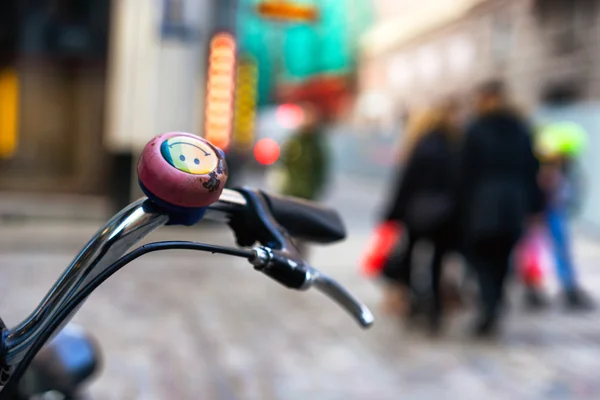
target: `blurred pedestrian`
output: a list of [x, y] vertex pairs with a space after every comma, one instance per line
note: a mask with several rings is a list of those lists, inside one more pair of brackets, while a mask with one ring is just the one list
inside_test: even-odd
[[543, 196], [537, 183], [539, 164], [533, 153], [531, 129], [525, 120], [511, 107], [503, 82], [491, 81], [479, 86], [476, 95], [477, 114], [467, 131], [461, 158], [460, 181], [460, 206], [466, 258], [477, 275], [480, 289], [480, 314], [475, 326], [475, 335], [486, 336], [495, 332], [500, 314], [506, 277], [509, 270], [509, 262], [512, 251], [521, 236], [530, 217], [539, 216], [543, 209]]
[[[584, 149], [587, 137], [586, 133], [579, 125], [563, 121], [545, 125], [540, 130], [537, 136], [536, 151], [542, 165], [539, 178], [546, 195], [546, 202], [545, 219], [551, 239], [556, 269], [564, 294], [565, 305], [574, 310], [589, 310], [595, 306], [590, 296], [580, 286], [577, 280], [571, 250], [571, 243], [568, 226], [569, 222], [569, 213], [579, 200], [576, 168], [576, 162], [579, 155]], [[543, 304], [539, 294], [533, 288], [528, 291], [526, 299], [533, 305]]]
[[461, 135], [456, 118], [456, 105], [452, 102], [447, 102], [438, 107], [418, 114], [410, 121], [406, 131], [407, 139], [403, 151], [398, 180], [389, 205], [383, 216], [383, 221], [398, 221], [404, 225], [405, 246], [398, 246], [397, 257], [392, 257], [381, 273], [392, 284], [385, 296], [397, 302], [398, 293], [403, 293], [410, 313], [414, 313], [420, 305], [416, 297], [412, 280], [413, 256], [415, 245], [421, 241], [430, 242], [433, 246], [431, 269], [431, 301], [428, 308], [430, 327], [436, 333], [441, 325], [443, 304], [441, 283], [442, 265], [444, 257], [453, 246], [455, 215], [455, 207], [457, 152]]
[[[310, 103], [303, 104], [303, 120], [298, 129], [282, 146], [281, 161], [283, 168], [283, 181], [281, 190], [282, 194], [314, 201], [319, 200], [323, 194], [327, 180], [330, 155], [327, 149], [325, 134], [320, 111]], [[299, 249], [306, 253], [305, 245], [298, 243]]]

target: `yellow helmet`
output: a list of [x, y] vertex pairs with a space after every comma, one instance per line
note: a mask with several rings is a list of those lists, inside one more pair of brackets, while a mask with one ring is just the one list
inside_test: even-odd
[[562, 121], [544, 125], [538, 129], [535, 147], [536, 152], [538, 156], [543, 159], [550, 159], [558, 157], [575, 157], [579, 155], [584, 151], [587, 144], [587, 135], [585, 130], [578, 124], [568, 121]]

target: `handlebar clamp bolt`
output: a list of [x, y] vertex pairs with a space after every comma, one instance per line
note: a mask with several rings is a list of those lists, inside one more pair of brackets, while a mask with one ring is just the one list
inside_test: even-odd
[[272, 251], [268, 248], [260, 246], [253, 248], [254, 257], [250, 261], [253, 266], [258, 270], [261, 270], [268, 266], [271, 261], [273, 257]]

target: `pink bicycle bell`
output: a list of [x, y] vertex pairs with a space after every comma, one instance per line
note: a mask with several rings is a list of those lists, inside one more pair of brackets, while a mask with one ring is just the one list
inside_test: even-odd
[[224, 152], [207, 141], [193, 134], [181, 132], [171, 132], [158, 135], [145, 146], [138, 164], [137, 172], [140, 185], [147, 197], [171, 216], [170, 224], [192, 225], [202, 218], [207, 207], [218, 200], [224, 188], [227, 178], [227, 169]]

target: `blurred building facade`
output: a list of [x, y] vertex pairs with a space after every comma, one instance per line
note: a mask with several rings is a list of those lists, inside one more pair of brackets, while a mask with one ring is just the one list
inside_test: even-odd
[[366, 137], [388, 138], [394, 142], [401, 136], [403, 119], [411, 109], [421, 107], [445, 96], [455, 96], [469, 104], [473, 88], [487, 78], [502, 78], [508, 83], [515, 101], [538, 122], [569, 121], [577, 123], [588, 132], [588, 147], [578, 160], [584, 183], [579, 221], [597, 230], [600, 225], [600, 211], [596, 205], [600, 199], [600, 183], [593, 178], [600, 170], [600, 100], [600, 0], [435, 0], [418, 2], [386, 0], [378, 0], [379, 22], [363, 37], [359, 78], [359, 86], [352, 126]]
[[369, 23], [371, 2], [367, 0], [295, 0], [275, 3], [314, 8], [318, 17], [310, 21], [270, 18], [257, 12], [261, 0], [7, 0], [0, 16], [0, 191], [66, 192], [117, 196], [121, 205], [135, 195], [137, 184], [134, 178], [135, 161], [146, 142], [157, 133], [174, 130], [204, 133], [207, 99], [206, 83], [209, 72], [209, 43], [216, 33], [224, 32], [235, 36], [237, 55], [257, 62], [257, 103], [315, 101], [325, 109], [341, 109], [355, 86], [357, 42]]
[[[358, 39], [371, 24], [371, 0], [239, 0], [238, 29], [241, 53], [253, 57], [259, 66], [258, 74], [258, 105], [272, 105], [277, 103], [310, 101], [319, 106], [326, 115], [334, 115], [343, 108], [343, 104], [354, 88], [358, 46]], [[289, 12], [280, 12], [277, 17], [258, 11], [261, 5], [281, 8], [287, 5]], [[300, 10], [313, 16], [300, 18], [294, 10]]]
[[[66, 192], [101, 195], [117, 191], [129, 200], [130, 191], [136, 184], [131, 178], [137, 156], [146, 142], [160, 132], [172, 130], [200, 132], [203, 125], [208, 44], [215, 31], [234, 29], [236, 0], [172, 0], [150, 1], [128, 0], [8, 0], [3, 2], [0, 14], [0, 125], [0, 191]], [[14, 120], [15, 124], [7, 124], [7, 114]]]
[[397, 126], [406, 111], [448, 95], [468, 97], [475, 85], [485, 79], [498, 77], [506, 80], [518, 104], [531, 112], [545, 102], [598, 99], [600, 94], [600, 0], [442, 0], [434, 2], [397, 2], [381, 0], [379, 7], [381, 17], [378, 24], [363, 38], [359, 91], [354, 122], [360, 126]]
[[67, 191], [76, 188], [83, 192], [93, 192], [104, 183], [101, 177], [107, 161], [102, 151], [98, 151], [102, 146], [103, 123], [110, 12], [110, 2], [103, 0], [92, 0], [83, 2], [63, 1], [6, 0], [2, 2], [0, 14], [2, 64], [0, 68], [0, 140], [3, 151], [0, 160], [0, 190], [40, 190]]

